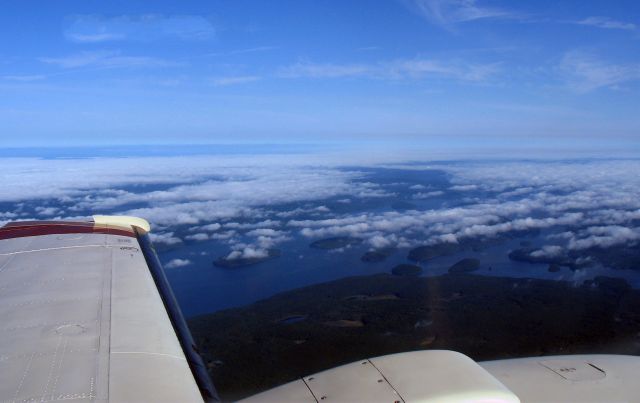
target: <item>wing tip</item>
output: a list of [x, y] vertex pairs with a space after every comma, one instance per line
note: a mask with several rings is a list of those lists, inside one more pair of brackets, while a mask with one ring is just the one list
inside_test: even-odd
[[95, 224], [128, 228], [136, 228], [146, 233], [151, 232], [151, 227], [148, 221], [142, 218], [132, 216], [118, 215], [93, 215], [92, 217]]

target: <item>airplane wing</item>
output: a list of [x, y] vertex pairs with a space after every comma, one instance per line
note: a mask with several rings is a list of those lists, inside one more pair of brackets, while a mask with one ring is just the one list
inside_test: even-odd
[[149, 226], [146, 221], [131, 217], [95, 216], [93, 222], [18, 222], [5, 225], [0, 232], [0, 401], [133, 401], [176, 402], [217, 401], [217, 395], [199, 355], [148, 237]]
[[[92, 222], [16, 222], [0, 227], [0, 402], [96, 401], [139, 402], [186, 402], [219, 401], [218, 395], [211, 382], [148, 237], [149, 226], [146, 221], [131, 217], [95, 216]], [[640, 358], [635, 356], [587, 355], [524, 358], [476, 363], [462, 354], [450, 351], [427, 350], [402, 353], [362, 360], [308, 376], [248, 398], [247, 402], [361, 401], [374, 402], [491, 402], [514, 403], [521, 401], [636, 401], [640, 393], [640, 384], [634, 380], [640, 367]]]

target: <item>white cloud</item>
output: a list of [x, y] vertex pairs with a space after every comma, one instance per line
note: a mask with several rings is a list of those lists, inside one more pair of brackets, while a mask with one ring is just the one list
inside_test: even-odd
[[173, 245], [179, 244], [183, 241], [179, 238], [175, 237], [173, 232], [168, 232], [164, 233], [160, 232], [150, 232], [149, 235], [152, 242], [156, 244]]
[[369, 239], [368, 238], [368, 243], [375, 249], [381, 249], [393, 246], [397, 244], [398, 242], [397, 236], [390, 234], [392, 235], [385, 236], [379, 235], [375, 235]]
[[585, 25], [592, 26], [600, 28], [607, 29], [627, 30], [632, 31], [637, 28], [635, 24], [626, 22], [619, 21], [612, 19], [608, 17], [598, 16], [592, 16], [576, 22], [574, 23], [581, 25]]
[[265, 228], [266, 227], [279, 226], [281, 221], [268, 219], [262, 221], [250, 223], [246, 223], [230, 222], [224, 224], [224, 228], [245, 229]]
[[240, 250], [235, 250], [229, 253], [226, 257], [227, 260], [234, 260], [242, 258], [244, 259], [263, 258], [267, 257], [270, 253], [266, 250], [262, 249], [258, 249], [251, 247], [245, 247]]
[[201, 230], [214, 232], [218, 230], [222, 227], [221, 224], [217, 223], [212, 223], [210, 224], [209, 224], [199, 227]]
[[260, 228], [258, 229], [252, 230], [246, 233], [246, 235], [251, 236], [279, 236], [283, 234], [285, 234], [281, 231], [280, 231], [268, 228]]
[[35, 210], [39, 215], [47, 217], [55, 216], [56, 215], [61, 214], [61, 210], [59, 208], [53, 207], [36, 207]]
[[555, 258], [564, 255], [564, 250], [561, 246], [555, 245], [546, 245], [539, 249], [531, 252], [530, 256], [537, 258]]
[[231, 239], [235, 236], [237, 235], [236, 231], [228, 231], [224, 232], [221, 232], [210, 235], [210, 239], [217, 240], [226, 240]]
[[[580, 228], [586, 224], [591, 225], [615, 224], [625, 228], [640, 217], [640, 178], [633, 173], [640, 168], [639, 160], [621, 161], [553, 162], [485, 162], [438, 165], [450, 173], [457, 189], [480, 189], [495, 195], [469, 201], [463, 206], [451, 208], [445, 206], [434, 210], [372, 213], [349, 215], [320, 219], [290, 220], [286, 226], [299, 229], [300, 235], [312, 238], [332, 236], [353, 236], [368, 239], [369, 243], [376, 244], [391, 235], [402, 237], [405, 246], [426, 243], [455, 242], [462, 238], [491, 237], [514, 231], [559, 228]], [[576, 234], [565, 230], [557, 237], [548, 237], [567, 242], [570, 248], [586, 248], [597, 245], [611, 245], [635, 240], [635, 231], [627, 228], [605, 233], [593, 232]], [[558, 253], [561, 246], [550, 246], [537, 253]]]
[[[259, 218], [263, 213], [261, 209], [265, 206], [294, 202], [326, 199], [338, 196], [365, 197], [383, 197], [388, 194], [378, 184], [357, 181], [363, 175], [356, 171], [340, 170], [327, 165], [327, 160], [315, 162], [308, 156], [282, 158], [278, 156], [251, 157], [237, 156], [227, 157], [221, 156], [214, 159], [207, 157], [167, 157], [111, 159], [103, 158], [76, 160], [45, 160], [22, 158], [1, 160], [4, 169], [0, 173], [0, 201], [17, 202], [21, 200], [54, 199], [70, 203], [73, 212], [87, 211], [91, 214], [112, 211], [145, 217], [157, 225], [196, 224], [237, 217]], [[146, 185], [161, 185], [162, 189], [143, 192], [126, 189], [128, 185]], [[278, 224], [266, 222], [260, 225], [270, 227]]]
[[444, 193], [443, 191], [432, 191], [428, 192], [419, 192], [413, 195], [412, 198], [415, 199], [426, 199], [434, 197], [442, 196]]
[[478, 189], [478, 185], [472, 184], [469, 184], [465, 185], [456, 185], [449, 188], [449, 190], [458, 191], [469, 191], [476, 190]]
[[208, 233], [198, 233], [186, 236], [185, 235], [185, 239], [188, 240], [201, 241], [205, 241], [210, 239]]
[[568, 245], [569, 249], [576, 250], [586, 249], [594, 247], [607, 248], [615, 245], [626, 244], [630, 242], [634, 242], [640, 240], [640, 228], [632, 228], [616, 225], [606, 225], [587, 228], [584, 232], [587, 236], [580, 239], [570, 239]]
[[193, 262], [187, 259], [181, 259], [177, 258], [171, 260], [163, 266], [167, 269], [173, 269], [193, 264], [191, 263]]

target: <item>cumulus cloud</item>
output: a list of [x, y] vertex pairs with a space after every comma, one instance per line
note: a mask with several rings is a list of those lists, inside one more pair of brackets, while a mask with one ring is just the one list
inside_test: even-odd
[[426, 199], [434, 197], [442, 196], [444, 193], [443, 191], [432, 191], [428, 192], [419, 192], [413, 195], [412, 198], [417, 199]]
[[555, 258], [564, 255], [564, 250], [561, 246], [555, 245], [545, 245], [540, 249], [533, 251], [530, 255], [535, 258]]
[[253, 230], [252, 230], [246, 233], [246, 235], [251, 236], [280, 236], [285, 233], [284, 232], [268, 228], [261, 228]]
[[209, 231], [214, 232], [218, 230], [222, 227], [221, 224], [217, 223], [213, 223], [202, 226], [200, 226], [199, 229], [205, 231]]
[[235, 250], [229, 253], [226, 257], [227, 260], [245, 259], [264, 258], [270, 255], [268, 251], [264, 249], [258, 249], [251, 247], [245, 247], [240, 250]]
[[185, 237], [186, 240], [201, 241], [205, 241], [210, 239], [209, 234], [207, 233], [198, 233], [194, 234], [186, 236]]
[[36, 206], [35, 211], [41, 216], [49, 217], [57, 215], [61, 213], [61, 209], [54, 207], [37, 207]]
[[172, 269], [186, 266], [192, 264], [192, 261], [191, 261], [187, 259], [182, 259], [176, 258], [178, 259], [173, 259], [168, 262], [163, 266], [167, 269]]
[[[289, 220], [287, 226], [299, 229], [300, 235], [312, 238], [332, 236], [352, 236], [366, 238], [371, 245], [383, 245], [391, 234], [402, 238], [406, 246], [427, 243], [456, 242], [461, 239], [479, 237], [493, 237], [516, 231], [560, 229], [559, 235], [548, 237], [567, 242], [569, 248], [587, 248], [599, 245], [603, 247], [635, 241], [636, 231], [628, 226], [640, 218], [640, 178], [633, 174], [640, 166], [638, 161], [590, 161], [586, 162], [505, 162], [495, 163], [479, 162], [440, 166], [452, 175], [453, 188], [460, 191], [478, 189], [488, 193], [486, 197], [467, 200], [463, 206], [441, 208], [425, 211], [384, 212], [347, 215], [321, 219]], [[560, 252], [562, 247], [555, 245], [544, 247], [535, 253], [548, 256]], [[616, 224], [621, 228], [607, 227], [607, 231], [581, 230], [585, 225], [597, 226]]]
[[150, 232], [149, 235], [152, 242], [156, 244], [161, 244], [171, 246], [169, 245], [174, 245], [182, 243], [181, 239], [175, 236], [173, 232], [168, 232], [164, 233], [160, 232]]
[[381, 235], [375, 235], [368, 239], [368, 243], [375, 249], [381, 249], [390, 247], [395, 246], [399, 243], [398, 237], [393, 234], [385, 236]]
[[456, 185], [449, 188], [449, 190], [458, 191], [470, 191], [478, 189], [478, 186], [474, 184], [468, 184], [466, 185]]
[[568, 245], [569, 249], [576, 250], [587, 249], [595, 247], [604, 248], [610, 247], [616, 245], [625, 244], [640, 240], [640, 228], [630, 228], [617, 225], [609, 225], [605, 226], [589, 227], [583, 232], [587, 235], [581, 239], [573, 238], [569, 240]]

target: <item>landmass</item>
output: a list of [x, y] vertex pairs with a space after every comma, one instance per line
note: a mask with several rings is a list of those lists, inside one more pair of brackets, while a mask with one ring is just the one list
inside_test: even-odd
[[392, 274], [399, 276], [419, 276], [423, 271], [421, 267], [416, 265], [408, 264], [400, 264], [395, 266], [392, 270]]
[[368, 357], [422, 349], [451, 349], [468, 355], [475, 360], [578, 353], [640, 354], [640, 291], [631, 289], [625, 280], [607, 277], [597, 277], [578, 286], [568, 282], [519, 278], [503, 278], [461, 273], [430, 277], [408, 277], [385, 274], [351, 277], [289, 291], [241, 308], [230, 309], [190, 319], [189, 326], [223, 400], [235, 400], [318, 371]]
[[371, 263], [376, 262], [380, 262], [384, 261], [391, 255], [395, 252], [395, 248], [386, 248], [380, 249], [365, 252], [361, 257], [361, 261]]

